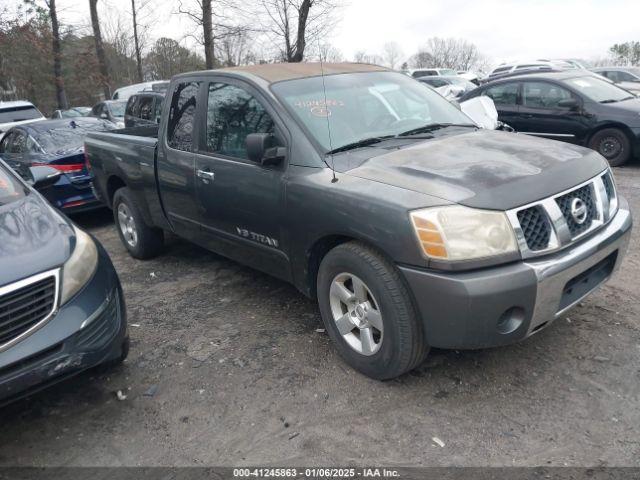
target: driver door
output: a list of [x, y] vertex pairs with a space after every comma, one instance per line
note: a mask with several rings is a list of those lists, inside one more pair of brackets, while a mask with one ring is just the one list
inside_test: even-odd
[[264, 166], [249, 160], [245, 143], [247, 135], [254, 133], [273, 133], [281, 145], [285, 145], [284, 136], [274, 121], [275, 114], [257, 92], [243, 82], [227, 79], [204, 84], [200, 101], [207, 107], [199, 121], [204, 130], [199, 136], [199, 145], [195, 157], [196, 183], [196, 196], [201, 216], [202, 239], [210, 249], [243, 263], [248, 263], [275, 276], [286, 279], [291, 278], [283, 227], [285, 211], [284, 181], [286, 170], [286, 161], [278, 165]]

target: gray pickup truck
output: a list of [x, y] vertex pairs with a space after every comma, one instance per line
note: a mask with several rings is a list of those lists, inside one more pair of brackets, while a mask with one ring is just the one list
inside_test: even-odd
[[288, 281], [309, 297], [317, 298], [325, 327], [342, 357], [357, 370], [377, 379], [391, 379], [419, 365], [430, 348], [480, 348], [509, 344], [540, 331], [609, 278], [624, 256], [632, 224], [627, 202], [617, 194], [613, 176], [604, 158], [592, 150], [559, 142], [478, 128], [462, 112], [428, 87], [404, 75], [380, 67], [358, 64], [270, 64], [182, 74], [171, 79], [159, 126], [88, 135], [85, 153], [93, 171], [96, 194], [113, 209], [119, 236], [133, 257], [144, 259], [159, 254], [167, 230], [218, 253]]

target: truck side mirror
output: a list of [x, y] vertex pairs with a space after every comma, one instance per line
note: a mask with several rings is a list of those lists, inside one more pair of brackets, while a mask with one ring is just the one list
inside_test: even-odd
[[285, 157], [286, 153], [286, 149], [277, 145], [277, 139], [273, 134], [265, 133], [255, 133], [247, 135], [245, 142], [248, 158], [253, 161], [262, 165], [275, 165], [281, 162]]
[[61, 175], [61, 172], [49, 166], [34, 166], [29, 168], [31, 179], [29, 182], [35, 189], [42, 190], [54, 185], [59, 179]]
[[561, 108], [566, 108], [570, 110], [577, 110], [579, 106], [579, 104], [577, 100], [573, 98], [569, 98], [571, 99], [565, 99], [558, 102], [557, 101], [557, 106]]

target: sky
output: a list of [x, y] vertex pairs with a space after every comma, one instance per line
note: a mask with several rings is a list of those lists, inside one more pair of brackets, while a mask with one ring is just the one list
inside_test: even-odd
[[[398, 42], [406, 59], [430, 38], [435, 36], [460, 38], [471, 42], [496, 65], [504, 61], [527, 60], [542, 58], [580, 58], [585, 59], [605, 57], [610, 46], [616, 43], [640, 39], [640, 1], [635, 0], [359, 0], [334, 0], [342, 5], [339, 12], [342, 20], [326, 40], [342, 51], [345, 59], [352, 59], [355, 52], [364, 51], [370, 54], [380, 53], [385, 42]], [[150, 30], [151, 39], [167, 36], [182, 41], [187, 47], [195, 44], [187, 38], [194, 28], [184, 16], [174, 14], [178, 9], [178, 0], [150, 0], [152, 7], [154, 20]], [[63, 21], [89, 24], [88, 0], [57, 0]], [[130, 12], [130, 0], [98, 0], [100, 11], [106, 17], [117, 11], [124, 17]], [[23, 0], [0, 0], [0, 5], [20, 4]], [[244, 5], [249, 6], [257, 0], [245, 0]], [[183, 0], [184, 5], [191, 0]]]

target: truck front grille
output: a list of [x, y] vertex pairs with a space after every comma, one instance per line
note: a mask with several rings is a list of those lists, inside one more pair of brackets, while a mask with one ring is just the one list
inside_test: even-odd
[[542, 207], [537, 205], [532, 207], [521, 210], [517, 212], [517, 217], [523, 232], [528, 248], [533, 251], [537, 251], [546, 249], [549, 243], [551, 232], [551, 225]]
[[[611, 171], [608, 171], [570, 190], [527, 206], [514, 209], [507, 213], [518, 238], [523, 258], [539, 255], [559, 249], [572, 243], [590, 232], [594, 231], [606, 223], [615, 213], [618, 203]], [[573, 209], [576, 204], [576, 198], [586, 207], [586, 215], [583, 220], [579, 217], [574, 216]]]
[[[587, 231], [591, 227], [592, 223], [597, 217], [597, 212], [595, 202], [595, 195], [593, 191], [594, 187], [592, 183], [584, 186], [557, 198], [556, 201], [566, 221], [571, 234], [575, 237]], [[575, 219], [572, 213], [572, 205], [575, 199], [581, 200], [586, 206], [587, 213], [584, 221], [580, 223]]]
[[39, 324], [47, 319], [55, 309], [57, 290], [57, 278], [54, 273], [44, 275], [40, 275], [0, 288], [0, 350], [5, 348], [17, 339], [33, 329]]

